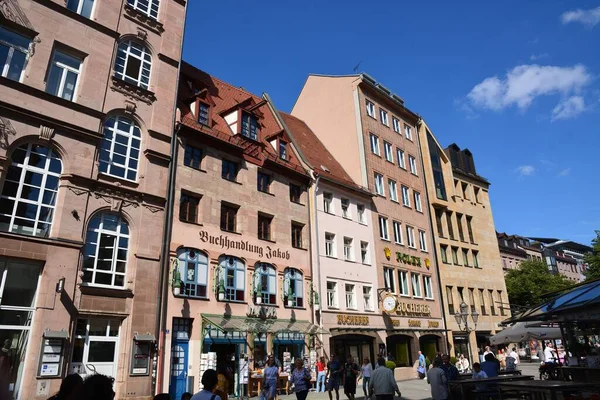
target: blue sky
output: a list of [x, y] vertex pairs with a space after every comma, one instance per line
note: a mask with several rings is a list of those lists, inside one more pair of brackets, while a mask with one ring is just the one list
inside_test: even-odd
[[367, 72], [403, 98], [410, 109], [422, 115], [443, 146], [456, 142], [461, 148], [468, 147], [474, 154], [478, 173], [491, 181], [490, 193], [497, 230], [525, 235], [566, 238], [588, 244], [600, 226], [600, 179], [597, 172], [600, 146], [600, 0], [474, 1], [323, 1], [221, 0], [217, 2], [190, 0], [184, 50], [184, 60], [222, 79], [257, 94], [268, 92], [279, 109], [289, 112], [309, 73], [350, 74], [360, 61], [360, 72]]

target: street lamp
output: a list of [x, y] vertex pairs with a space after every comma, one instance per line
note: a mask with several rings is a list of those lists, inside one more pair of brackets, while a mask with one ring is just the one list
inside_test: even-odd
[[470, 315], [472, 319], [474, 324], [474, 328], [472, 330], [469, 326], [469, 322], [468, 317], [469, 317], [468, 310], [469, 306], [463, 301], [460, 305], [460, 311], [454, 315], [458, 326], [459, 330], [466, 332], [468, 340], [469, 346], [469, 350], [473, 358], [473, 353], [470, 340], [468, 336], [471, 332], [475, 330], [477, 325], [479, 314], [474, 310]]

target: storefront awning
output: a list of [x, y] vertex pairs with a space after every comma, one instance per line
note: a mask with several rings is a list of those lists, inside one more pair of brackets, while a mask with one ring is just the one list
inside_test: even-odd
[[313, 324], [308, 321], [296, 320], [270, 319], [266, 319], [236, 316], [229, 316], [206, 314], [202, 314], [203, 323], [209, 324], [224, 332], [270, 333], [287, 333], [318, 334], [329, 334], [330, 332]]

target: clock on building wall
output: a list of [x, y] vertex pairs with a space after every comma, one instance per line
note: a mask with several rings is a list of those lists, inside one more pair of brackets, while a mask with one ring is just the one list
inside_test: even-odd
[[396, 297], [392, 294], [388, 293], [383, 299], [382, 304], [383, 310], [386, 312], [391, 313], [395, 311], [397, 306], [397, 302]]

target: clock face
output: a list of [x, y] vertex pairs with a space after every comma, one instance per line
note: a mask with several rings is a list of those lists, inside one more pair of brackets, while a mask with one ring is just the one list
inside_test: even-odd
[[392, 295], [387, 295], [383, 300], [383, 309], [387, 312], [392, 312], [396, 307], [397, 303], [395, 297]]

